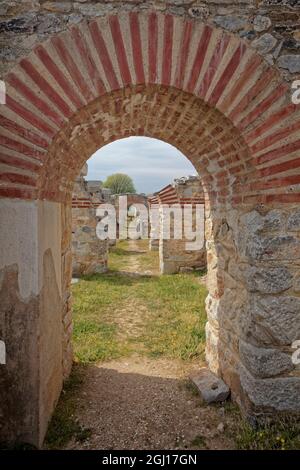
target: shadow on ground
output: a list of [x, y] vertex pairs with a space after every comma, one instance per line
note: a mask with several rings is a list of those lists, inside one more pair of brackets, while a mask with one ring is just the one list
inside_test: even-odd
[[127, 358], [96, 365], [80, 366], [83, 374], [83, 385], [73, 393], [74, 405], [76, 409], [76, 419], [83, 430], [88, 430], [87, 438], [83, 440], [73, 437], [64, 448], [69, 449], [180, 449], [227, 449], [235, 446], [226, 433], [217, 431], [218, 425], [224, 421], [224, 407], [204, 407], [199, 396], [183, 375], [183, 364], [177, 361], [157, 360], [137, 357], [129, 362]]

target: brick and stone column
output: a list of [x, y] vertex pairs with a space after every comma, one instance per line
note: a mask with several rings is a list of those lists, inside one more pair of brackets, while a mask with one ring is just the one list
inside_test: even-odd
[[82, 169], [80, 174], [77, 178], [75, 182], [72, 201], [72, 242], [73, 264], [73, 276], [78, 277], [82, 275], [86, 275], [107, 272], [108, 241], [101, 240], [97, 237], [96, 228], [98, 221], [96, 214], [96, 208], [102, 202], [98, 196], [94, 193], [93, 195], [87, 191], [87, 185], [84, 177], [87, 173], [87, 164]]
[[[188, 177], [175, 180], [174, 183], [157, 194], [159, 201], [160, 223], [159, 246], [160, 270], [162, 274], [170, 274], [197, 269], [202, 269], [206, 268], [206, 255], [204, 231], [204, 217], [200, 224], [199, 231], [202, 231], [203, 244], [201, 247], [191, 246], [191, 240], [187, 237], [188, 233], [194, 232], [196, 228], [196, 214], [197, 208], [204, 213], [204, 198], [202, 186], [198, 177]], [[177, 210], [181, 212], [181, 220], [182, 234], [179, 239], [175, 239], [174, 213], [169, 210], [171, 205], [178, 206]], [[191, 207], [191, 215], [190, 219], [184, 216], [185, 207]], [[170, 238], [168, 239], [164, 229], [168, 230], [169, 220], [171, 225]]]

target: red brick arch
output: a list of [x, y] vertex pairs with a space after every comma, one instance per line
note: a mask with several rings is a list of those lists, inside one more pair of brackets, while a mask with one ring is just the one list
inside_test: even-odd
[[232, 393], [247, 413], [300, 412], [300, 377], [291, 360], [291, 346], [300, 334], [299, 264], [300, 256], [300, 191], [300, 108], [291, 102], [291, 91], [280, 75], [240, 38], [198, 21], [159, 13], [129, 12], [83, 22], [49, 38], [25, 57], [4, 77], [7, 87], [7, 104], [0, 106], [0, 216], [6, 222], [1, 224], [0, 333], [8, 346], [7, 365], [0, 381], [4, 388], [0, 441], [21, 439], [41, 446], [47, 428], [47, 424], [60, 393], [63, 378], [68, 375], [72, 362], [72, 315], [69, 289], [72, 269], [71, 236], [71, 217], [69, 209], [73, 182], [87, 159], [100, 147], [115, 140], [133, 135], [144, 135], [164, 140], [179, 148], [192, 162], [200, 175], [207, 201], [206, 240], [208, 266], [207, 285], [209, 293], [207, 298], [206, 355], [210, 368], [224, 378]]
[[299, 202], [300, 162], [299, 155], [300, 141], [297, 135], [300, 127], [299, 110], [291, 101], [289, 86], [280, 79], [279, 73], [239, 38], [202, 23], [165, 14], [133, 12], [101, 18], [74, 26], [38, 46], [5, 77], [7, 88], [7, 104], [1, 106], [0, 160], [2, 164], [0, 196], [30, 199], [42, 198], [59, 201], [69, 197], [72, 181], [83, 163], [101, 145], [129, 135], [147, 135], [165, 140], [180, 148], [191, 160], [201, 175], [206, 189], [212, 199], [230, 203], [251, 202]]

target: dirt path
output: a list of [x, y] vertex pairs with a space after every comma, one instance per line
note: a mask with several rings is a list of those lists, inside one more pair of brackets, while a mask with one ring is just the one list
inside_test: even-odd
[[[71, 449], [223, 449], [235, 448], [229, 432], [232, 425], [232, 417], [223, 406], [213, 406], [209, 407], [202, 405], [199, 397], [187, 379], [189, 371], [199, 366], [199, 364], [162, 358], [152, 359], [136, 354], [129, 357], [89, 366], [85, 369], [84, 380], [76, 398], [76, 418], [82, 427], [90, 429], [90, 437], [82, 442], [71, 441], [66, 448]], [[146, 308], [129, 301], [120, 311], [117, 320], [120, 335], [138, 335], [142, 327], [141, 311], [147, 316]], [[140, 264], [140, 255], [143, 251], [136, 241], [130, 243], [131, 256], [126, 255], [129, 263], [122, 271], [123, 275], [134, 276], [157, 274], [156, 270], [145, 271]]]

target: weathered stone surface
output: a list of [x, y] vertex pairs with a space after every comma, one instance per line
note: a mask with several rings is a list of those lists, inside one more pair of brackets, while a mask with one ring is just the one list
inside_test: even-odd
[[283, 212], [278, 210], [271, 210], [271, 211], [267, 213], [265, 217], [263, 219], [263, 225], [262, 230], [272, 232], [278, 230], [283, 230], [284, 226], [285, 216]]
[[195, 18], [199, 18], [201, 20], [205, 20], [209, 15], [209, 8], [205, 5], [198, 5], [200, 6], [195, 5], [188, 10], [190, 16]]
[[62, 2], [58, 1], [54, 2], [52, 1], [48, 1], [42, 4], [43, 8], [49, 11], [67, 13], [71, 11], [72, 6], [70, 2]]
[[296, 293], [300, 292], [300, 275], [296, 277], [294, 281], [294, 288], [295, 292], [298, 292]]
[[97, 3], [93, 4], [75, 3], [74, 8], [84, 15], [87, 16], [95, 17], [102, 16], [114, 10], [114, 5]]
[[290, 215], [287, 222], [287, 226], [288, 230], [293, 231], [299, 231], [300, 229], [300, 210], [297, 210]]
[[252, 338], [257, 344], [266, 345], [285, 345], [290, 346], [293, 341], [300, 338], [300, 301], [299, 297], [285, 296], [278, 297], [274, 296], [258, 296], [256, 295], [249, 298], [249, 304], [247, 310], [240, 319], [240, 333], [245, 338]]
[[300, 258], [300, 240], [292, 236], [287, 235], [271, 237], [266, 237], [262, 238], [261, 236], [254, 235], [256, 236], [249, 237], [247, 241], [246, 254], [251, 258], [255, 260], [294, 260]]
[[197, 388], [203, 400], [207, 403], [221, 402], [225, 401], [228, 397], [230, 393], [228, 386], [224, 382], [224, 381], [211, 372], [208, 368], [203, 368], [191, 374], [190, 378]]
[[28, 14], [6, 21], [0, 23], [0, 32], [9, 32], [17, 34], [24, 33], [33, 33], [35, 28], [38, 24], [37, 16], [33, 13], [28, 13]]
[[252, 46], [256, 49], [262, 54], [266, 54], [272, 50], [276, 45], [277, 43], [277, 39], [272, 35], [268, 33], [263, 34], [260, 38], [256, 39], [252, 42]]
[[266, 294], [271, 294], [283, 292], [288, 289], [293, 285], [293, 277], [290, 273], [287, 268], [283, 267], [279, 267], [271, 268], [273, 267], [261, 268], [253, 266], [248, 266], [245, 271], [244, 274], [248, 289], [253, 292], [257, 291]]
[[293, 55], [289, 54], [287, 55], [283, 55], [278, 58], [277, 63], [279, 67], [286, 69], [288, 69], [290, 73], [296, 73], [300, 72], [300, 55]]
[[260, 32], [267, 30], [271, 25], [271, 19], [268, 17], [260, 15], [259, 15], [255, 17], [253, 21], [254, 29], [255, 31]]
[[223, 28], [232, 32], [236, 32], [240, 30], [244, 27], [246, 23], [246, 19], [243, 17], [235, 16], [225, 15], [223, 16], [215, 16], [214, 21], [217, 25]]
[[300, 411], [300, 377], [271, 378], [265, 379], [255, 379], [244, 367], [240, 367], [240, 378], [242, 387], [255, 407], [260, 407], [265, 408], [270, 411], [272, 410], [281, 411], [291, 411], [295, 412]]
[[58, 16], [54, 13], [50, 13], [48, 14], [43, 16], [40, 20], [35, 29], [35, 30], [39, 35], [50, 34], [59, 32], [63, 29], [64, 25], [64, 22], [62, 18]]
[[243, 215], [241, 219], [242, 224], [246, 226], [248, 233], [258, 234], [264, 232], [270, 232], [281, 231], [284, 229], [285, 219], [286, 217], [284, 211], [280, 211], [275, 209], [268, 211], [264, 216], [255, 210]]
[[265, 378], [274, 376], [291, 371], [294, 367], [291, 360], [291, 356], [275, 349], [258, 348], [241, 340], [239, 350], [242, 361], [252, 375], [259, 377]]

